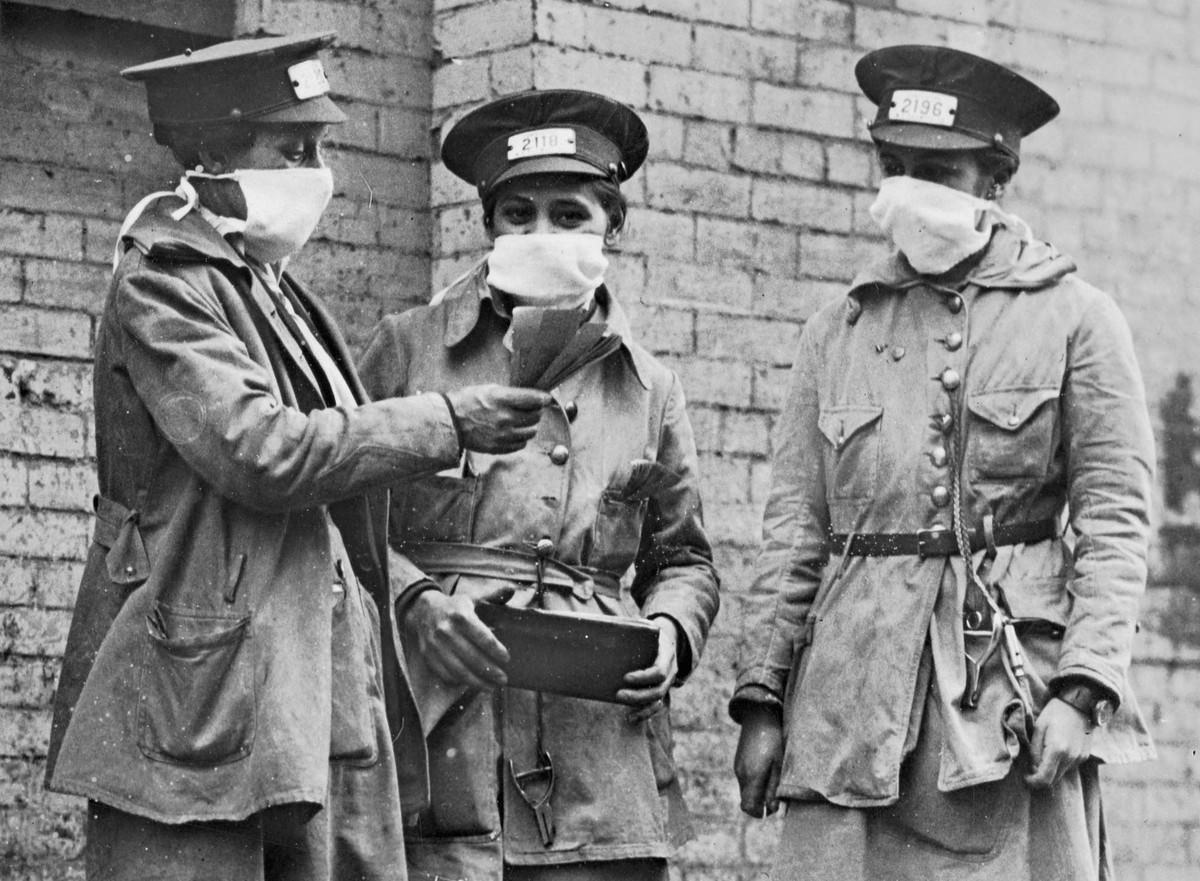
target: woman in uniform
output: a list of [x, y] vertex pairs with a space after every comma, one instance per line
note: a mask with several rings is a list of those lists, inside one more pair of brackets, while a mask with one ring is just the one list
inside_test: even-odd
[[[319, 52], [334, 41], [331, 33], [229, 41], [129, 68], [123, 76], [144, 83], [156, 140], [171, 150], [183, 173], [178, 189], [149, 195], [132, 209], [115, 244], [114, 274], [95, 335], [96, 520], [57, 687], [47, 771], [48, 789], [88, 797], [86, 876], [97, 881], [157, 878], [241, 881], [404, 881], [402, 815], [394, 752], [421, 751], [422, 741], [389, 736], [381, 670], [392, 641], [382, 641], [375, 597], [387, 597], [388, 571], [380, 553], [387, 506], [373, 491], [393, 481], [454, 463], [463, 449], [512, 450], [528, 441], [548, 395], [492, 385], [441, 398], [433, 395], [367, 403], [344, 341], [330, 313], [285, 267], [313, 233], [334, 188], [323, 147], [329, 127], [346, 119], [331, 99]], [[387, 709], [396, 717], [413, 707], [406, 682], [393, 680]], [[472, 430], [455, 431], [450, 407]]]
[[[600, 325], [615, 345], [559, 383], [527, 449], [506, 456], [467, 454], [454, 469], [396, 487], [390, 543], [432, 579], [415, 578], [395, 592], [429, 749], [431, 802], [408, 829], [407, 846], [412, 878], [665, 880], [668, 857], [683, 828], [682, 803], [671, 757], [667, 696], [696, 666], [718, 606], [717, 581], [702, 521], [695, 446], [678, 378], [636, 343], [627, 317], [604, 282], [605, 252], [623, 228], [626, 206], [618, 185], [635, 172], [648, 152], [645, 126], [631, 109], [604, 96], [569, 89], [507, 95], [467, 114], [447, 133], [441, 153], [448, 170], [477, 187], [493, 250], [425, 307], [385, 319], [359, 366], [369, 393], [378, 397], [451, 390], [512, 374], [528, 353], [516, 316], [567, 317], [569, 327]], [[654, 662], [628, 674], [613, 703], [504, 687], [507, 651], [476, 614], [476, 603], [515, 593], [512, 604], [645, 620], [654, 624]]]
[[858, 275], [845, 299], [818, 312], [804, 326], [781, 426], [753, 591], [770, 601], [769, 638], [748, 643], [730, 710], [742, 727], [735, 763], [744, 811], [756, 817], [787, 804], [775, 879], [979, 879], [1085, 881], [1109, 877], [1097, 764], [1149, 758], [1153, 748], [1126, 682], [1137, 602], [1144, 589], [1153, 446], [1143, 388], [1126, 323], [1111, 299], [1076, 276], [1074, 264], [995, 202], [1019, 163], [1020, 140], [1058, 114], [1055, 100], [1022, 76], [980, 57], [942, 47], [896, 46], [869, 53], [855, 68], [862, 91], [880, 108], [871, 129], [884, 178], [871, 214], [896, 246], [890, 257]]

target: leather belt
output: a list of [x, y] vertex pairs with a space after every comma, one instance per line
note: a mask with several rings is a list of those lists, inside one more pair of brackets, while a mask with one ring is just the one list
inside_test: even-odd
[[[830, 552], [840, 555], [844, 553], [850, 556], [916, 556], [920, 558], [958, 555], [959, 551], [953, 530], [948, 527], [921, 530], [915, 533], [856, 533], [849, 536], [843, 533], [830, 534]], [[1057, 518], [994, 526], [991, 544], [1003, 546], [1040, 541], [1057, 537], [1060, 531]], [[968, 533], [971, 551], [981, 550], [989, 545], [983, 527], [976, 527]], [[848, 551], [846, 545], [848, 537], [850, 541]]]
[[615, 599], [620, 597], [621, 591], [619, 576], [604, 570], [569, 565], [549, 557], [540, 557], [534, 552], [450, 542], [424, 542], [404, 545], [400, 550], [419, 568], [430, 574], [454, 574], [478, 576], [533, 584], [537, 582], [539, 562], [544, 568], [540, 579], [545, 586], [574, 594], [581, 600], [589, 599], [593, 591]]

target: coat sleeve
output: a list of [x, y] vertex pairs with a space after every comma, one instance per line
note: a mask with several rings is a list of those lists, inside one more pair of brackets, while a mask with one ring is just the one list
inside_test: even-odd
[[755, 564], [753, 582], [745, 600], [738, 676], [729, 714], [737, 721], [748, 702], [781, 705], [797, 668], [808, 613], [816, 595], [827, 556], [829, 515], [825, 494], [823, 440], [818, 427], [819, 406], [817, 386], [819, 359], [811, 321], [802, 334], [797, 359], [792, 369], [789, 392], [773, 435], [774, 454], [770, 490], [763, 520], [763, 544]]
[[[358, 364], [360, 379], [369, 398], [373, 400], [405, 396], [407, 388], [409, 355], [399, 330], [399, 316], [393, 315], [384, 318], [369, 342]], [[392, 603], [396, 606], [396, 616], [402, 620], [408, 605], [422, 590], [436, 588], [435, 583], [406, 556], [393, 548], [389, 549], [389, 574]], [[393, 523], [400, 513], [393, 510], [391, 519]]]
[[1073, 576], [1067, 587], [1073, 599], [1055, 680], [1076, 676], [1087, 677], [1120, 697], [1130, 660], [1138, 604], [1146, 585], [1150, 498], [1153, 484], [1154, 446], [1141, 376], [1128, 327], [1113, 300], [1098, 291], [1087, 289], [1094, 295], [1084, 303], [1080, 324], [1070, 341], [1063, 402], [1070, 522], [1076, 539]]
[[678, 378], [673, 374], [665, 405], [657, 455], [658, 462], [679, 476], [679, 480], [655, 494], [649, 501], [635, 564], [636, 575], [632, 588], [633, 596], [645, 616], [666, 615], [674, 620], [685, 637], [686, 645], [680, 647], [678, 681], [682, 683], [698, 663], [711, 625], [719, 609], [719, 582], [712, 560], [712, 551], [704, 526], [699, 484], [698, 459], [692, 427], [686, 413], [684, 395]]
[[[245, 341], [238, 335], [214, 288], [192, 284], [131, 250], [115, 281], [115, 317], [120, 325], [124, 361], [132, 383], [161, 431], [192, 469], [222, 495], [257, 511], [282, 512], [329, 503], [396, 480], [446, 467], [456, 461], [458, 448], [448, 411], [436, 395], [386, 400], [351, 409], [337, 408], [318, 409], [307, 414], [281, 403], [271, 370], [253, 359]], [[228, 284], [216, 269], [208, 271], [213, 284]]]

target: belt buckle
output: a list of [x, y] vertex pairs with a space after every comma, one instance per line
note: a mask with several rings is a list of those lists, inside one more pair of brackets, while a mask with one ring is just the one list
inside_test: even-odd
[[916, 531], [917, 545], [917, 555], [919, 559], [924, 559], [929, 556], [933, 556], [928, 550], [931, 543], [939, 538], [947, 532], [947, 528], [942, 526], [934, 527]]

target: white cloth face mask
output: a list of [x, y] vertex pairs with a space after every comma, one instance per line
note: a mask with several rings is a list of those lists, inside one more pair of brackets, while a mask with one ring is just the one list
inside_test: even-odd
[[604, 236], [584, 233], [530, 233], [496, 236], [488, 261], [487, 284], [510, 295], [517, 305], [551, 308], [581, 308], [587, 305], [602, 281], [608, 262], [603, 254]]
[[942, 274], [987, 246], [998, 211], [992, 202], [946, 186], [906, 176], [897, 175], [883, 179], [876, 199], [869, 209], [870, 215], [919, 274], [933, 275]]
[[195, 190], [189, 182], [190, 178], [224, 179], [236, 181], [242, 192], [246, 207], [246, 220], [226, 217], [221, 232], [241, 232], [247, 255], [263, 263], [276, 263], [300, 250], [313, 233], [332, 196], [333, 182], [331, 169], [322, 168], [267, 169], [240, 169], [226, 174], [210, 175], [199, 172], [187, 172], [178, 192], [193, 206], [195, 202]]

